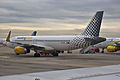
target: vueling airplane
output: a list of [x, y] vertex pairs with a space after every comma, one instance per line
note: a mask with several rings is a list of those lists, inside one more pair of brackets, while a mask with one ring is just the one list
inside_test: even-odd
[[104, 53], [104, 49], [107, 49], [108, 52], [115, 52], [120, 50], [120, 38], [106, 38], [106, 41], [104, 41], [100, 43], [94, 45], [93, 47], [98, 48], [102, 48], [102, 53]]
[[35, 52], [34, 56], [37, 57], [41, 56], [42, 54], [43, 53], [47, 55], [49, 55], [49, 54], [54, 56], [58, 56], [58, 53], [62, 51], [66, 51], [71, 50], [82, 48], [87, 48], [91, 45], [93, 45], [101, 42], [106, 40], [105, 38], [99, 37], [99, 35], [102, 19], [103, 15], [103, 11], [98, 11], [92, 19], [86, 28], [81, 35], [71, 36], [17, 36], [10, 38], [11, 31], [10, 33], [9, 31], [9, 34], [5, 42], [3, 42], [3, 43], [4, 46], [8, 46], [15, 49], [14, 50], [14, 51], [17, 55], [22, 54], [30, 53], [30, 50], [34, 50]]
[[[6, 46], [12, 48], [13, 48], [12, 45], [7, 46], [5, 42], [7, 42], [8, 38], [9, 38], [10, 38], [11, 32], [11, 30], [8, 35], [6, 40], [4, 39], [0, 39], [0, 47]], [[36, 36], [37, 32], [38, 31], [34, 31], [31, 35], [32, 36]], [[8, 37], [8, 36], [9, 36], [10, 37]], [[3, 43], [4, 43], [4, 44], [3, 45]]]

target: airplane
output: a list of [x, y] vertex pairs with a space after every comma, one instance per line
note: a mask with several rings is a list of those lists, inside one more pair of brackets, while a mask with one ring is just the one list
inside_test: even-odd
[[107, 49], [108, 52], [115, 52], [120, 50], [120, 38], [106, 38], [106, 41], [104, 41], [100, 43], [94, 45], [93, 47], [96, 48], [102, 48], [102, 53], [104, 53], [104, 49]]
[[10, 38], [11, 32], [11, 31], [9, 32], [8, 37], [7, 37], [5, 42], [3, 42], [4, 47], [5, 46], [8, 46], [12, 48], [14, 48], [14, 52], [17, 54], [15, 55], [30, 53], [30, 50], [33, 50], [35, 52], [34, 55], [35, 57], [39, 57], [44, 53], [46, 55], [58, 56], [58, 52], [59, 53], [62, 51], [66, 51], [73, 50], [81, 48], [85, 48], [84, 49], [89, 47], [90, 45], [94, 45], [98, 43], [102, 42], [106, 40], [106, 38], [100, 37], [99, 36], [100, 29], [102, 20], [103, 14], [104, 11], [98, 11], [94, 16], [86, 28], [83, 32], [82, 34], [74, 36], [17, 36]]
[[[5, 44], [2, 43], [7, 41], [7, 38], [5, 41], [5, 39], [1, 39], [0, 37], [0, 47], [3, 47], [3, 44], [5, 47]], [[32, 36], [36, 36], [37, 32], [38, 31], [34, 31], [31, 35]], [[7, 37], [8, 38], [9, 35], [10, 37], [11, 32], [12, 31], [10, 31]], [[8, 47], [10, 47], [9, 45]], [[12, 45], [11, 44], [11, 46], [12, 46]]]

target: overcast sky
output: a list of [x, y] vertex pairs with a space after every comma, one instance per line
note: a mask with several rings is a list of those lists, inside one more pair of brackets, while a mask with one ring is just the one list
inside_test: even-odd
[[32, 31], [36, 30], [38, 31], [38, 35], [69, 35], [80, 34], [80, 33], [87, 25], [92, 17], [96, 12], [97, 11], [104, 10], [104, 16], [102, 24], [101, 35], [107, 37], [119, 37], [120, 33], [120, 0], [0, 0], [0, 30], [1, 34], [0, 35], [1, 37], [5, 37], [7, 32], [10, 30], [12, 30], [13, 34], [13, 36], [18, 35], [29, 35], [33, 32]]

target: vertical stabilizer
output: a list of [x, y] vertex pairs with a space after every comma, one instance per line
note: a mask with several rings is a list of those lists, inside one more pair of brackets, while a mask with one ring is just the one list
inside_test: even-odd
[[9, 31], [9, 33], [6, 39], [6, 41], [10, 41], [11, 31]]
[[98, 13], [97, 11], [95, 15], [90, 22], [87, 27], [82, 34], [82, 35], [89, 36], [99, 36], [100, 29], [102, 20], [103, 14], [104, 11], [98, 11]]
[[38, 31], [34, 31], [31, 36], [36, 36], [37, 32]]

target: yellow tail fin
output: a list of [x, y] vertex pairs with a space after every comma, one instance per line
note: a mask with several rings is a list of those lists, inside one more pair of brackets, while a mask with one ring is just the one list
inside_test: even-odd
[[9, 31], [9, 33], [6, 39], [6, 41], [10, 41], [11, 31]]

